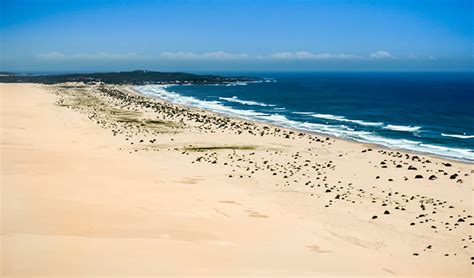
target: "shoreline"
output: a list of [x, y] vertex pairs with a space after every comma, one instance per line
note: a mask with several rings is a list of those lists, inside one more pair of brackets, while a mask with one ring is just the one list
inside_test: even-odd
[[2, 234], [2, 273], [6, 276], [155, 276], [220, 277], [224, 276], [297, 277], [329, 276], [336, 277], [379, 277], [389, 275], [402, 277], [471, 276], [474, 265], [472, 257], [473, 235], [472, 165], [450, 160], [372, 147], [356, 142], [299, 132], [271, 125], [231, 118], [196, 108], [186, 109], [164, 101], [132, 94], [126, 87], [74, 84], [48, 85], [28, 84], [0, 84], [2, 125], [1, 150]]
[[[268, 122], [260, 121], [252, 119], [247, 119], [236, 116], [233, 116], [222, 113], [207, 110], [203, 108], [182, 105], [178, 104], [162, 99], [158, 97], [153, 97], [142, 94], [141, 92], [134, 88], [137, 85], [124, 85], [123, 87], [131, 92], [135, 94], [146, 98], [155, 99], [162, 101], [180, 108], [189, 109], [195, 109], [198, 111], [209, 113], [242, 121], [247, 121], [289, 130], [300, 133], [300, 132], [304, 133], [311, 134], [318, 136], [326, 136], [332, 139], [337, 140], [342, 140], [346, 142], [354, 143], [362, 145], [371, 148], [387, 149], [387, 150], [403, 152], [408, 153], [412, 155], [421, 155], [430, 157], [436, 159], [441, 159], [448, 160], [453, 162], [462, 163], [466, 165], [474, 165], [474, 161], [471, 160], [459, 159], [453, 157], [438, 155], [430, 153], [420, 151], [416, 151], [402, 148], [398, 148], [387, 146], [381, 144], [364, 142], [353, 139], [348, 138], [338, 137], [334, 135], [322, 133], [315, 131], [310, 131], [289, 127], [281, 126], [277, 124]], [[172, 86], [177, 84], [159, 84], [165, 86]]]

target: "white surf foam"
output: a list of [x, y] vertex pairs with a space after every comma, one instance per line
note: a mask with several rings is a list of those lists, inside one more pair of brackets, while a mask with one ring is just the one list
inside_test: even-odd
[[267, 83], [272, 83], [277, 82], [276, 79], [272, 78], [264, 78], [264, 82]]
[[441, 135], [446, 137], [450, 137], [462, 139], [473, 139], [474, 137], [474, 135], [470, 135], [462, 134], [464, 135], [454, 134], [448, 134], [442, 133]]
[[274, 114], [261, 117], [257, 117], [259, 120], [281, 126], [305, 131], [314, 132], [345, 138], [354, 138], [361, 134], [370, 134], [369, 132], [361, 131], [356, 131], [348, 126], [342, 125], [329, 125], [313, 123], [305, 122], [294, 121], [289, 119], [283, 115]]
[[316, 118], [326, 119], [330, 120], [334, 120], [339, 121], [344, 119], [344, 117], [335, 115], [327, 114], [312, 114], [310, 115]]
[[312, 112], [292, 112], [293, 114], [304, 115], [311, 115], [314, 113]]
[[264, 83], [275, 82], [277, 81], [273, 79], [264, 79], [262, 80], [257, 80], [239, 81], [231, 82], [227, 83], [223, 83], [211, 84], [205, 85], [208, 86], [225, 86], [229, 87], [236, 86], [246, 86], [250, 84]]
[[366, 126], [383, 126], [384, 124], [385, 123], [379, 122], [369, 122], [361, 120], [358, 120], [348, 119], [343, 116], [340, 116], [328, 114], [311, 114], [311, 116], [317, 118], [330, 120], [337, 121], [354, 123], [359, 125]]
[[246, 110], [234, 109], [230, 107], [224, 105], [218, 101], [208, 101], [200, 100], [196, 98], [187, 96], [183, 96], [170, 90], [166, 90], [171, 86], [169, 85], [147, 85], [145, 86], [138, 86], [137, 89], [139, 91], [143, 94], [148, 96], [155, 97], [174, 103], [190, 107], [195, 107], [207, 110], [214, 112], [223, 114], [227, 114], [251, 120], [254, 118], [252, 117], [267, 115], [253, 110]]
[[226, 97], [219, 97], [220, 100], [225, 100], [225, 101], [237, 103], [245, 105], [250, 105], [266, 107], [274, 107], [276, 106], [272, 104], [268, 104], [250, 100], [242, 100], [235, 96], [234, 96], [230, 98]]
[[366, 135], [361, 135], [359, 141], [367, 143], [371, 143], [381, 145], [392, 148], [399, 149], [404, 149], [424, 153], [428, 153], [433, 154], [439, 156], [446, 157], [468, 161], [474, 161], [474, 154], [473, 150], [467, 149], [447, 147], [429, 144], [425, 144], [421, 142], [403, 139], [391, 139], [379, 136], [372, 134]]
[[225, 86], [245, 86], [249, 84], [249, 82], [245, 81], [236, 81], [238, 82], [234, 82], [225, 84]]
[[[345, 125], [331, 125], [296, 121], [288, 119], [285, 115], [263, 113], [250, 110], [235, 109], [227, 106], [218, 101], [206, 101], [187, 96], [183, 96], [168, 89], [171, 85], [147, 85], [136, 87], [138, 91], [145, 95], [158, 98], [181, 105], [200, 108], [214, 112], [238, 117], [249, 120], [254, 120], [273, 124], [284, 127], [330, 135], [355, 140], [361, 142], [382, 145], [390, 148], [411, 150], [411, 151], [428, 153], [441, 156], [467, 161], [474, 161], [474, 150], [457, 148], [451, 148], [435, 145], [420, 143], [422, 142], [403, 139], [392, 139], [379, 136], [367, 131], [358, 131]], [[395, 129], [405, 131], [415, 131], [420, 129], [418, 127], [395, 126]], [[328, 118], [341, 119], [341, 116], [337, 116], [324, 114], [318, 114]], [[355, 120], [350, 120], [343, 117], [342, 122], [352, 122]], [[313, 113], [307, 112], [293, 112], [296, 113], [306, 113], [303, 115], [313, 115]], [[393, 125], [386, 126], [393, 128]], [[470, 135], [460, 135], [465, 137]]]
[[409, 132], [413, 132], [417, 131], [421, 129], [421, 127], [417, 126], [411, 126], [393, 125], [390, 124], [385, 126], [382, 128], [396, 131]]
[[309, 115], [316, 118], [343, 122], [354, 123], [363, 126], [381, 127], [385, 129], [397, 131], [413, 132], [417, 131], [422, 128], [418, 126], [410, 126], [394, 125], [390, 124], [386, 125], [382, 122], [372, 122], [360, 120], [349, 119], [343, 116], [328, 114], [321, 114], [309, 112], [292, 112], [295, 114], [305, 115]]

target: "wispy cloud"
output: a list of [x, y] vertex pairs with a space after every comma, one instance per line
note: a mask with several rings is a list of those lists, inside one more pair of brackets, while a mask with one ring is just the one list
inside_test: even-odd
[[250, 57], [249, 55], [245, 53], [235, 54], [229, 53], [222, 51], [211, 52], [201, 53], [185, 52], [179, 51], [181, 52], [162, 52], [158, 57], [163, 59], [182, 60], [229, 60], [246, 59]]
[[65, 54], [58, 52], [51, 52], [49, 53], [41, 54], [37, 55], [37, 58], [42, 60], [55, 61], [79, 60], [134, 60], [147, 59], [152, 58], [149, 56], [145, 56], [134, 53], [117, 54], [101, 52], [102, 53], [82, 54]]
[[370, 58], [375, 59], [393, 59], [396, 58], [389, 53], [390, 52], [380, 50], [370, 54]]
[[158, 58], [180, 60], [230, 60], [253, 59], [280, 60], [329, 60], [338, 59], [336, 60], [358, 59], [362, 58], [361, 56], [345, 54], [317, 53], [313, 53], [305, 51], [293, 52], [281, 52], [263, 55], [250, 55], [246, 53], [238, 53], [240, 54], [229, 53], [222, 51], [215, 52], [198, 53], [188, 52], [162, 52]]
[[358, 55], [344, 54], [322, 53], [315, 53], [304, 51], [300, 51], [298, 52], [280, 52], [271, 54], [267, 57], [262, 57], [265, 58], [284, 60], [351, 60], [364, 58]]
[[121, 61], [153, 60], [186, 61], [232, 61], [245, 60], [288, 61], [321, 61], [344, 60], [374, 60], [395, 59], [395, 57], [387, 51], [380, 50], [365, 56], [342, 53], [316, 53], [307, 51], [285, 52], [279, 52], [267, 54], [254, 55], [245, 53], [231, 53], [223, 51], [207, 52], [201, 53], [180, 51], [178, 52], [161, 52], [160, 54], [152, 56], [133, 53], [108, 53], [104, 52], [96, 53], [90, 53], [66, 54], [59, 52], [53, 52], [37, 55], [37, 59], [48, 61], [67, 61], [86, 60], [109, 61]]

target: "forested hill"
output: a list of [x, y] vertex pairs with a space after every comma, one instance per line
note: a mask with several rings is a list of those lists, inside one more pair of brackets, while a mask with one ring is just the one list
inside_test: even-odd
[[135, 70], [137, 71], [117, 72], [95, 73], [82, 73], [55, 75], [22, 75], [6, 72], [0, 75], [0, 82], [7, 83], [33, 83], [52, 84], [70, 82], [83, 82], [87, 84], [102, 82], [108, 84], [129, 84], [133, 85], [156, 84], [221, 84], [237, 82], [256, 81], [256, 78], [246, 77], [228, 77], [213, 75], [199, 75], [181, 72], [159, 72], [155, 71]]

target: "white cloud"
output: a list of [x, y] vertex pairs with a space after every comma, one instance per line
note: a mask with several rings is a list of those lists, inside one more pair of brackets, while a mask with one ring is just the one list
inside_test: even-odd
[[394, 59], [394, 55], [393, 57], [389, 52], [380, 50], [371, 54], [370, 53], [370, 58], [375, 59]]
[[267, 57], [272, 59], [301, 60], [346, 60], [359, 59], [363, 57], [357, 56], [358, 55], [343, 54], [321, 53], [313, 53], [305, 51], [300, 51], [298, 52], [280, 52], [271, 54]]
[[65, 54], [58, 52], [52, 52], [50, 53], [40, 54], [36, 57], [42, 60], [56, 61], [77, 60], [130, 60], [147, 59], [151, 57], [139, 55], [134, 53], [116, 54], [108, 53], [100, 52], [102, 53], [82, 54]]
[[182, 60], [230, 60], [245, 59], [249, 58], [249, 55], [245, 53], [237, 54], [228, 53], [223, 51], [221, 51], [202, 53], [184, 52], [162, 52], [159, 56], [159, 58], [167, 59]]
[[322, 53], [313, 53], [305, 51], [293, 52], [282, 52], [263, 55], [250, 55], [246, 53], [238, 53], [238, 54], [221, 51], [201, 53], [185, 52], [179, 51], [181, 52], [162, 52], [158, 57], [162, 59], [177, 60], [232, 60], [255, 59], [261, 59], [292, 60], [323, 60], [340, 59], [359, 59], [363, 57], [357, 55]]
[[53, 52], [37, 55], [37, 59], [48, 61], [75, 61], [79, 60], [116, 61], [158, 60], [195, 61], [226, 61], [249, 60], [286, 61], [320, 61], [343, 60], [360, 60], [375, 59], [379, 60], [386, 59], [396, 59], [389, 52], [380, 50], [369, 55], [365, 56], [341, 53], [315, 53], [306, 51], [288, 52], [280, 52], [268, 54], [256, 54], [252, 55], [245, 53], [230, 53], [222, 51], [208, 52], [201, 53], [178, 51], [180, 52], [161, 52], [160, 54], [153, 56], [142, 55], [134, 53], [108, 53], [104, 52], [96, 53], [90, 53], [66, 54], [59, 52]]

